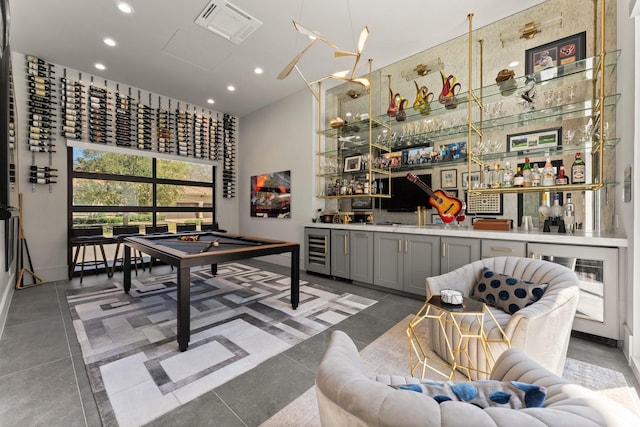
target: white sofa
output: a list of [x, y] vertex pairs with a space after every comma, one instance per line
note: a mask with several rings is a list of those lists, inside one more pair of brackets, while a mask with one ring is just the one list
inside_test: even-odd
[[[557, 375], [561, 375], [563, 370], [574, 317], [576, 312], [579, 294], [579, 286], [577, 277], [574, 272], [565, 267], [548, 261], [517, 257], [497, 257], [476, 261], [443, 275], [426, 278], [427, 299], [432, 295], [439, 295], [443, 289], [452, 289], [460, 291], [468, 297], [477, 283], [485, 266], [497, 273], [504, 273], [510, 276], [538, 284], [548, 284], [543, 296], [536, 302], [518, 311], [512, 315], [498, 308], [488, 307], [510, 341], [512, 348], [522, 349], [530, 358]], [[455, 347], [457, 340], [457, 335], [451, 325], [446, 326], [446, 337], [435, 320], [430, 319], [429, 331], [431, 348], [442, 358], [451, 362], [451, 358], [446, 344], [447, 337]], [[478, 340], [470, 340], [468, 347], [470, 357], [480, 371], [491, 372], [486, 362], [485, 354]], [[499, 340], [502, 335], [489, 316], [485, 316], [484, 327], [489, 340]], [[488, 344], [496, 358], [509, 347], [500, 341]], [[479, 326], [472, 317], [465, 317], [462, 326], [478, 332]], [[486, 374], [471, 372], [472, 379], [487, 378]], [[463, 365], [469, 365], [466, 356], [462, 355]]]
[[519, 381], [546, 387], [547, 398], [542, 408], [511, 409], [494, 407], [483, 409], [465, 402], [449, 401], [439, 404], [426, 394], [405, 390], [398, 390], [387, 385], [391, 382], [395, 385], [420, 382], [412, 377], [383, 376], [378, 380], [364, 372], [357, 348], [348, 336], [343, 331], [335, 331], [316, 375], [316, 395], [322, 427], [348, 427], [363, 426], [386, 427], [464, 427], [525, 426], [625, 427], [640, 426], [640, 419], [619, 404], [583, 387], [571, 383], [555, 375], [527, 357], [521, 350], [509, 349], [499, 357], [490, 378], [501, 381]]

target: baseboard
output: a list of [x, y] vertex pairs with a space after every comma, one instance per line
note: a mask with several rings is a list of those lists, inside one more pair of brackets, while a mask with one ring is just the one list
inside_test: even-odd
[[611, 338], [608, 338], [590, 334], [574, 330], [571, 332], [571, 336], [580, 338], [584, 339], [611, 347], [619, 347], [619, 341]]

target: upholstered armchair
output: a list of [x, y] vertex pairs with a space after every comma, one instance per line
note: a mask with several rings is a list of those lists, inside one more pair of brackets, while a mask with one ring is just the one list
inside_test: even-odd
[[328, 348], [316, 373], [316, 394], [321, 426], [326, 427], [437, 427], [472, 426], [491, 427], [531, 426], [542, 427], [546, 426], [635, 427], [640, 425], [640, 419], [616, 402], [553, 374], [530, 359], [521, 350], [509, 349], [498, 358], [490, 379], [501, 382], [515, 381], [532, 384], [546, 388], [546, 398], [542, 407], [512, 409], [507, 405], [482, 408], [471, 403], [460, 401], [443, 401], [439, 404], [435, 398], [427, 394], [408, 390], [398, 390], [397, 387], [420, 383], [418, 378], [400, 376], [389, 372], [375, 374], [365, 372], [357, 348], [351, 339], [343, 331], [334, 331]]
[[[510, 341], [511, 347], [523, 350], [530, 358], [557, 375], [562, 375], [573, 321], [577, 308], [579, 293], [578, 279], [574, 272], [563, 266], [543, 260], [517, 257], [496, 257], [477, 261], [445, 274], [426, 279], [427, 298], [433, 295], [439, 295], [443, 289], [459, 290], [464, 296], [471, 297], [483, 273], [485, 267], [491, 271], [536, 284], [547, 284], [543, 294], [539, 300], [511, 314], [487, 304], [487, 306]], [[430, 348], [444, 359], [450, 362], [451, 357], [447, 345], [447, 337], [454, 347], [458, 338], [451, 325], [445, 325], [444, 331], [434, 319], [429, 319]], [[488, 341], [497, 340], [489, 343], [489, 347], [496, 359], [508, 348], [505, 342], [500, 342], [502, 335], [490, 316], [484, 316], [484, 326]], [[490, 372], [482, 345], [478, 340], [469, 340], [468, 351], [472, 363], [476, 365], [479, 371]], [[479, 330], [479, 326], [473, 318], [467, 317], [463, 326], [472, 330]], [[473, 379], [487, 378], [485, 374], [471, 372]], [[465, 355], [461, 354], [463, 365], [470, 364]]]

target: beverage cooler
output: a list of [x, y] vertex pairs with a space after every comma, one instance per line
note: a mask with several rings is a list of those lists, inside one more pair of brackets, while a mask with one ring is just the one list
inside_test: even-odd
[[580, 289], [580, 296], [576, 315], [573, 325], [573, 330], [600, 337], [606, 344], [615, 345], [620, 338], [618, 307], [618, 249], [612, 248], [571, 246], [548, 244], [528, 243], [528, 254], [532, 258], [547, 260], [566, 266], [575, 272], [578, 277]]
[[330, 255], [330, 229], [322, 229], [306, 227], [305, 230], [305, 261], [304, 265], [306, 271], [329, 275], [331, 274]]

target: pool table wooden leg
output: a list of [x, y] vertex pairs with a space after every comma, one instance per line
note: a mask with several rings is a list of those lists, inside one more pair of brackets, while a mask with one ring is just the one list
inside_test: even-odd
[[181, 351], [186, 351], [187, 349], [190, 338], [190, 267], [184, 267], [182, 268], [178, 268], [177, 275], [177, 306], [178, 310], [177, 317], [177, 339], [180, 352]]

